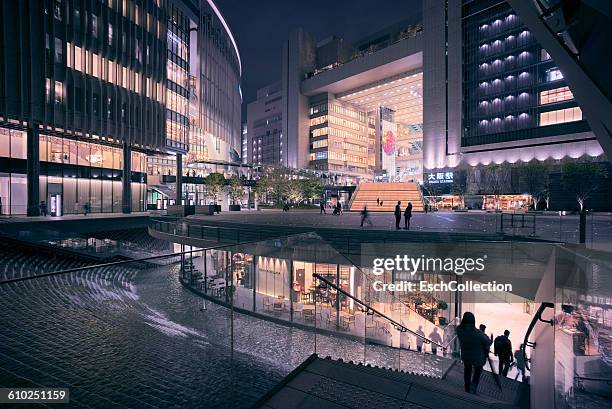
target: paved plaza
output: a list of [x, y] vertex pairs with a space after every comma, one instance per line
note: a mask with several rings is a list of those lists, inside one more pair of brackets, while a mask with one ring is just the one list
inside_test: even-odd
[[[322, 214], [318, 211], [302, 210], [293, 210], [286, 212], [274, 210], [225, 212], [212, 216], [189, 216], [190, 219], [213, 223], [224, 222], [254, 224], [261, 226], [307, 226], [325, 228], [361, 229], [360, 224], [361, 215], [357, 212], [346, 212], [342, 215]], [[471, 233], [494, 233], [500, 231], [500, 222], [501, 214], [481, 211], [472, 211], [468, 212], [446, 212], [414, 213], [410, 225], [410, 230], [419, 231]], [[579, 243], [579, 215], [562, 215], [552, 212], [535, 214], [536, 225], [535, 236], [532, 228], [505, 228], [504, 232], [511, 235], [530, 236], [541, 239], [573, 243]], [[587, 215], [586, 245], [590, 248], [612, 251], [612, 213], [596, 213]], [[392, 213], [371, 213], [372, 226], [362, 227], [369, 230], [395, 230], [395, 220]], [[403, 218], [399, 226], [404, 227]]]

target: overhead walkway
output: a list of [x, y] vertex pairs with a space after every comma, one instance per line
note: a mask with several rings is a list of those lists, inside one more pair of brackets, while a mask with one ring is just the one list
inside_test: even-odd
[[529, 407], [522, 403], [528, 400], [529, 386], [507, 378], [502, 378], [502, 392], [496, 385], [490, 372], [484, 370], [477, 395], [465, 393], [463, 389], [463, 364], [457, 363], [440, 379], [382, 368], [367, 366], [322, 358], [312, 355], [258, 402], [255, 407], [272, 409], [309, 408], [327, 409], [354, 408], [429, 408], [454, 409], [484, 407], [497, 408], [512, 408]]
[[[384, 212], [389, 212], [394, 211], [397, 202], [401, 200], [402, 206], [402, 212], [410, 201], [413, 206], [413, 211], [420, 212], [424, 210], [423, 201], [420, 189], [417, 183], [411, 182], [400, 182], [382, 183], [366, 182], [360, 184], [357, 188], [350, 203], [350, 211], [361, 211], [366, 205], [369, 211]], [[383, 205], [381, 207], [379, 201], [382, 201]]]

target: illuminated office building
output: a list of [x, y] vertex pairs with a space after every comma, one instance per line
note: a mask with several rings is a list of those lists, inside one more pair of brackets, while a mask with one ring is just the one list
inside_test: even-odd
[[502, 189], [509, 194], [523, 194], [519, 174], [523, 165], [533, 160], [550, 163], [551, 193], [566, 201], [560, 181], [562, 165], [571, 160], [593, 160], [609, 166], [597, 141], [564, 79], [562, 72], [504, 0], [450, 0], [445, 2], [423, 1], [422, 14], [389, 27], [351, 44], [335, 36], [318, 42], [311, 34], [299, 29], [290, 34], [283, 46], [282, 87], [282, 129], [288, 166], [313, 169], [327, 173], [340, 182], [354, 184], [367, 180], [390, 181], [419, 181], [427, 187], [433, 181], [437, 191], [477, 191], [478, 169], [491, 164], [504, 164], [511, 181]]
[[[0, 214], [39, 214], [42, 201], [51, 215], [82, 212], [126, 212], [146, 210], [148, 174], [177, 172], [176, 154], [182, 156], [194, 151], [186, 160], [196, 162], [212, 156], [207, 150], [211, 147], [219, 159], [228, 160], [240, 145], [240, 63], [236, 45], [222, 16], [212, 1], [198, 0], [33, 0], [0, 2], [1, 31], [0, 37]], [[190, 102], [192, 87], [197, 99]]]

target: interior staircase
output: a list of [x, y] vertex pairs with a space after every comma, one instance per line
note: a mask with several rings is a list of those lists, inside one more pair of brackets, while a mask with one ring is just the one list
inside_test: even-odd
[[[419, 212], [424, 211], [422, 194], [417, 183], [413, 182], [392, 182], [386, 183], [366, 182], [360, 184], [357, 188], [349, 204], [350, 211], [361, 211], [367, 205], [368, 210], [374, 212], [390, 212], [394, 211], [396, 203], [401, 200], [402, 213], [409, 201], [413, 206], [413, 212]], [[378, 198], [384, 203], [381, 207], [377, 202]]]

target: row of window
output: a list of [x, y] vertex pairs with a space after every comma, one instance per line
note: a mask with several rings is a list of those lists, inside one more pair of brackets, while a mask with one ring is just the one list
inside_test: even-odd
[[368, 149], [367, 147], [351, 143], [342, 141], [333, 141], [332, 143], [332, 147], [336, 149], [350, 150], [355, 151], [366, 154], [368, 153]]
[[366, 127], [364, 124], [356, 122], [342, 118], [333, 116], [329, 116], [328, 120], [330, 124], [338, 125], [347, 128], [364, 133], [366, 132]]
[[320, 103], [322, 104], [317, 104], [310, 107], [310, 115], [313, 115], [324, 112], [327, 112], [327, 103]]
[[[66, 64], [68, 67], [100, 79], [114, 85], [139, 93], [143, 90], [143, 83], [141, 74], [136, 72], [131, 69], [113, 61], [100, 56], [88, 50], [82, 49], [67, 42], [67, 60]], [[154, 99], [163, 104], [163, 84], [146, 77], [144, 80], [144, 92], [146, 97]], [[72, 51], [74, 48], [74, 61]]]
[[365, 135], [352, 132], [341, 129], [335, 128], [329, 128], [329, 130], [328, 134], [331, 136], [348, 139], [355, 141], [369, 142], [368, 141], [368, 137]]
[[332, 151], [328, 151], [328, 158], [332, 160], [337, 160], [341, 161], [357, 163], [366, 164], [368, 163], [367, 158], [367, 157], [360, 156], [351, 154]]
[[[102, 145], [88, 142], [68, 139], [45, 135], [39, 135], [39, 157], [40, 161], [45, 162], [60, 163], [101, 168], [122, 170], [123, 166], [123, 148]], [[135, 172], [144, 172], [146, 167], [146, 155], [139, 152], [131, 152], [131, 170]]]
[[563, 109], [554, 111], [544, 112], [540, 114], [540, 126], [556, 124], [569, 122], [582, 120], [582, 110], [578, 107], [573, 107], [571, 108]]
[[367, 120], [367, 115], [365, 112], [359, 111], [334, 103], [335, 104], [331, 104], [331, 111], [350, 118], [355, 119], [366, 124]]
[[310, 126], [316, 126], [324, 123], [327, 122], [327, 115], [323, 115], [318, 117], [312, 118], [310, 120]]
[[574, 98], [572, 93], [569, 88], [570, 87], [565, 86], [560, 88], [553, 89], [540, 92], [540, 104], [542, 105], [570, 100]]

